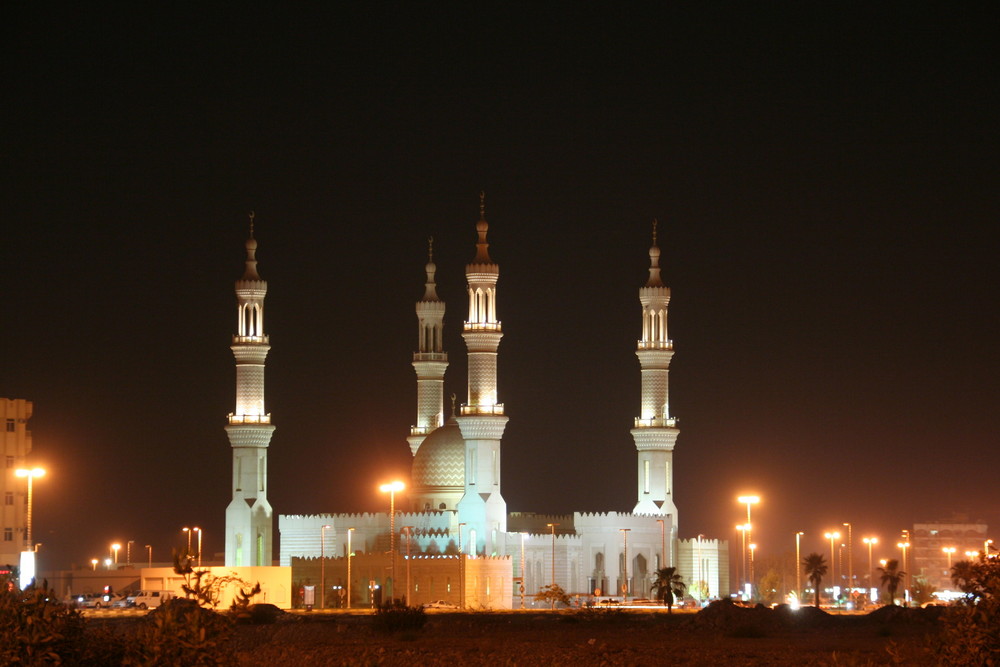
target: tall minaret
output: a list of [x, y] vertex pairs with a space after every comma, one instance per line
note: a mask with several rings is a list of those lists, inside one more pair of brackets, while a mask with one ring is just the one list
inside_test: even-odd
[[443, 351], [443, 319], [445, 312], [445, 303], [437, 296], [435, 279], [436, 267], [433, 261], [433, 236], [428, 241], [428, 262], [425, 268], [427, 277], [424, 297], [415, 305], [419, 326], [419, 351], [414, 354], [412, 363], [417, 376], [417, 419], [407, 439], [412, 453], [415, 457], [421, 443], [429, 433], [443, 424], [443, 380], [448, 363], [447, 353]]
[[233, 453], [232, 500], [226, 511], [225, 565], [229, 567], [250, 566], [268, 566], [272, 564], [272, 509], [267, 500], [267, 451], [274, 429], [264, 404], [264, 374], [265, 360], [270, 348], [268, 336], [264, 333], [263, 306], [268, 284], [258, 276], [255, 254], [257, 243], [253, 236], [253, 212], [250, 216], [250, 234], [246, 244], [247, 255], [245, 272], [235, 285], [238, 307], [237, 333], [233, 338], [232, 350], [236, 361], [236, 405], [234, 413], [229, 415], [226, 429]]
[[466, 267], [469, 301], [469, 315], [462, 334], [468, 348], [468, 402], [462, 406], [457, 420], [466, 444], [465, 473], [465, 492], [458, 505], [459, 520], [467, 525], [467, 533], [462, 545], [468, 545], [467, 553], [498, 554], [501, 542], [498, 535], [506, 530], [507, 507], [500, 490], [500, 443], [508, 418], [504, 415], [503, 404], [497, 401], [497, 351], [502, 335], [501, 324], [497, 318], [496, 299], [499, 268], [490, 258], [486, 239], [488, 226], [485, 216], [485, 194], [480, 193], [480, 219], [477, 224], [478, 238], [476, 258]]
[[667, 318], [670, 290], [661, 280], [659, 262], [660, 250], [657, 244], [656, 220], [653, 222], [653, 244], [649, 251], [650, 261], [649, 278], [645, 286], [639, 290], [642, 309], [642, 338], [638, 343], [636, 352], [641, 368], [641, 411], [631, 432], [638, 452], [637, 504], [632, 512], [639, 514], [671, 515], [674, 533], [677, 525], [677, 510], [672, 498], [672, 454], [679, 432], [669, 411], [668, 372], [674, 346], [667, 333]]

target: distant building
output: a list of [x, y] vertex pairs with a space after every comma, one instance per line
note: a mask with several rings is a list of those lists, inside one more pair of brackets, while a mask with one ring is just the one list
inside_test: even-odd
[[18, 566], [22, 551], [27, 550], [27, 480], [16, 476], [15, 471], [26, 466], [30, 463], [27, 459], [32, 450], [32, 436], [27, 424], [32, 415], [33, 405], [29, 400], [0, 398], [0, 423], [3, 429], [0, 433], [3, 457], [3, 474], [0, 478], [0, 492], [3, 498], [0, 513], [3, 534], [0, 543], [0, 569], [7, 569], [7, 565]]
[[[946, 521], [915, 523], [911, 539], [912, 558], [910, 568], [912, 577], [922, 576], [939, 591], [956, 590], [951, 578], [949, 562], [953, 565], [957, 562], [971, 559], [967, 553], [981, 553], [987, 540], [987, 524], [980, 522], [973, 522], [962, 516], [958, 516]], [[950, 554], [944, 549], [955, 549]]]
[[[418, 347], [412, 362], [417, 378], [416, 422], [406, 439], [414, 456], [406, 507], [391, 523], [388, 514], [351, 514], [279, 515], [280, 565], [293, 567], [293, 581], [307, 576], [317, 584], [315, 562], [322, 554], [330, 559], [329, 576], [344, 579], [348, 552], [367, 555], [349, 582], [326, 580], [328, 585], [350, 586], [360, 604], [371, 600], [369, 590], [400, 599], [419, 592], [468, 605], [499, 607], [519, 606], [522, 592], [529, 597], [548, 584], [557, 583], [572, 596], [650, 597], [655, 570], [673, 565], [696, 593], [728, 596], [728, 542], [716, 540], [677, 540], [677, 510], [673, 497], [672, 453], [680, 430], [669, 410], [668, 372], [674, 346], [667, 333], [667, 312], [671, 291], [661, 280], [655, 224], [647, 284], [640, 289], [641, 335], [636, 351], [641, 370], [641, 408], [631, 431], [637, 455], [636, 500], [632, 512], [577, 513], [555, 516], [527, 512], [509, 513], [501, 491], [501, 441], [508, 418], [497, 388], [497, 354], [502, 335], [497, 296], [498, 266], [489, 256], [484, 206], [481, 201], [476, 255], [466, 269], [469, 314], [462, 327], [468, 355], [468, 399], [445, 419], [443, 381], [449, 358], [442, 345], [445, 304], [437, 297], [433, 253], [429, 252], [424, 297], [417, 303]], [[406, 543], [419, 568], [411, 568], [409, 589], [404, 583]], [[252, 505], [255, 499], [234, 489], [234, 504]], [[258, 359], [260, 381], [259, 414], [263, 415], [263, 357]], [[464, 563], [460, 586], [453, 586], [457, 562]], [[397, 556], [394, 567], [385, 557], [394, 545]], [[261, 434], [260, 452], [268, 445]]]

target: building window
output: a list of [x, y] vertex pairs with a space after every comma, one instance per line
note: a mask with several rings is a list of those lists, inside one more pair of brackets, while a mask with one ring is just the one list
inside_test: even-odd
[[13, 492], [6, 492], [5, 495], [5, 502], [4, 504], [9, 506], [14, 504], [14, 497]]
[[9, 432], [14, 432], [15, 430], [15, 420], [10, 418], [9, 417], [6, 421], [6, 431]]
[[13, 541], [13, 529], [10, 527], [4, 527], [4, 541], [9, 542]]

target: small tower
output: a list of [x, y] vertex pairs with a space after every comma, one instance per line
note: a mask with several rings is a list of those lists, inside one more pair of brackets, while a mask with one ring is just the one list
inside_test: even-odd
[[418, 352], [414, 353], [412, 364], [417, 376], [417, 413], [416, 424], [411, 427], [410, 435], [407, 439], [414, 457], [425, 438], [430, 432], [443, 425], [443, 381], [448, 363], [447, 353], [443, 351], [443, 319], [445, 312], [445, 303], [437, 296], [435, 279], [436, 267], [433, 261], [433, 237], [428, 240], [428, 262], [425, 268], [426, 272], [425, 295], [416, 305], [419, 330]]
[[649, 252], [650, 261], [649, 278], [645, 286], [639, 290], [642, 309], [642, 338], [638, 343], [636, 352], [641, 368], [641, 409], [632, 432], [638, 454], [637, 504], [632, 512], [636, 514], [669, 515], [672, 519], [672, 533], [676, 532], [677, 510], [672, 498], [672, 454], [679, 432], [669, 410], [668, 371], [673, 352], [673, 344], [667, 334], [667, 316], [671, 290], [662, 283], [659, 264], [660, 250], [657, 244], [656, 220], [653, 224], [653, 242]]
[[480, 219], [477, 224], [478, 240], [476, 257], [466, 268], [469, 302], [469, 315], [462, 332], [468, 349], [468, 402], [462, 406], [457, 420], [466, 445], [464, 494], [458, 505], [459, 520], [467, 525], [469, 531], [462, 544], [468, 545], [467, 553], [498, 554], [500, 547], [500, 534], [506, 531], [507, 512], [500, 488], [501, 439], [508, 419], [497, 395], [497, 349], [503, 335], [496, 308], [499, 269], [489, 256], [486, 237], [489, 226], [485, 218], [485, 195], [480, 193]]
[[225, 563], [227, 567], [252, 566], [269, 566], [272, 562], [272, 509], [267, 500], [267, 451], [274, 429], [264, 404], [264, 378], [265, 360], [270, 348], [268, 336], [264, 332], [263, 306], [268, 284], [258, 276], [256, 256], [257, 243], [253, 236], [253, 213], [250, 217], [250, 234], [246, 244], [247, 259], [244, 276], [234, 284], [238, 307], [237, 331], [231, 346], [236, 362], [236, 410], [228, 416], [228, 424], [225, 428], [233, 451], [232, 499], [226, 511]]

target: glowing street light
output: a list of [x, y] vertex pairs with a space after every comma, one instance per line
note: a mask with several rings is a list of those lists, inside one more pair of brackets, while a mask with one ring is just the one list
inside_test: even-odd
[[113, 543], [110, 547], [113, 553], [114, 563], [117, 567], [118, 561], [118, 553], [122, 546], [118, 543]]
[[[741, 558], [740, 563], [737, 569], [737, 578], [740, 582], [747, 575], [746, 564], [746, 552], [747, 532], [749, 529], [749, 524], [739, 524], [735, 527], [741, 536]], [[742, 584], [737, 589], [743, 589]]]
[[189, 560], [191, 557], [191, 550], [192, 546], [191, 541], [192, 529], [188, 527], [183, 527], [182, 532], [186, 533], [187, 539], [187, 547], [186, 556]]
[[25, 551], [35, 551], [33, 542], [32, 531], [33, 503], [33, 478], [44, 476], [46, 471], [41, 468], [38, 467], [30, 469], [21, 468], [14, 471], [17, 477], [27, 477], [27, 490], [26, 537], [26, 547]]
[[326, 559], [325, 554], [325, 531], [332, 527], [329, 525], [323, 525], [321, 528], [321, 587], [320, 610], [325, 609], [326, 588], [325, 583], [325, 563]]
[[151, 568], [152, 566], [152, 546], [150, 545], [145, 545], [146, 550], [147, 548], [148, 554], [148, 567]]
[[904, 574], [906, 581], [906, 588], [904, 592], [904, 602], [909, 602], [909, 574], [907, 564], [907, 554], [906, 550], [910, 547], [910, 543], [907, 541], [902, 541], [896, 544], [902, 551], [902, 557]]
[[347, 559], [347, 608], [351, 609], [351, 593], [352, 585], [351, 570], [353, 553], [352, 550], [352, 535], [355, 529], [354, 527], [349, 527], [347, 533], [347, 552], [348, 550]]
[[853, 552], [852, 527], [849, 522], [844, 522], [843, 524], [847, 529], [848, 540], [847, 544], [848, 552], [848, 590], [852, 592], [854, 587], [853, 566]]
[[110, 570], [113, 560], [109, 557], [104, 559], [104, 563], [106, 567], [106, 569]]
[[196, 531], [198, 533], [197, 552], [197, 556], [198, 566], [201, 567], [202, 563], [202, 529], [198, 527], [193, 527], [192, 532]]
[[[752, 526], [751, 513], [751, 506], [760, 502], [760, 497], [756, 495], [742, 495], [737, 498], [738, 502], [747, 506], [747, 521], [745, 527], [746, 535], [745, 535], [747, 544], [752, 541], [752, 534], [751, 530]], [[749, 573], [749, 569], [746, 571]]]
[[380, 485], [379, 490], [384, 493], [388, 492], [390, 495], [390, 535], [391, 569], [390, 571], [392, 584], [390, 591], [390, 601], [395, 595], [395, 571], [396, 559], [394, 522], [395, 518], [394, 499], [395, 493], [404, 489], [404, 483], [399, 480]]
[[99, 559], [95, 558], [91, 559], [92, 568], [95, 572], [96, 571], [98, 563], [99, 563]]
[[752, 543], [748, 545], [749, 551], [749, 581], [751, 585], [751, 591], [752, 591], [754, 576], [754, 554], [757, 547], [756, 543]]
[[[841, 537], [840, 533], [836, 531], [832, 531], [824, 533], [824, 537], [830, 540], [832, 580], [836, 582], [836, 567], [835, 546], [834, 542]], [[833, 591], [833, 597], [836, 598], [836, 593]]]
[[989, 553], [990, 549], [990, 545], [994, 543], [994, 540], [990, 539], [986, 539], [984, 543], [984, 548], [983, 553], [985, 558], [991, 558]]
[[947, 566], [950, 571], [952, 564], [952, 556], [956, 551], [956, 547], [945, 547], [941, 549], [947, 555]]
[[966, 551], [965, 552], [965, 556], [969, 558], [974, 558], [979, 555], [979, 552], [970, 550]]
[[804, 532], [800, 531], [795, 534], [796, 544], [796, 558], [795, 562], [796, 576], [796, 594], [797, 600], [801, 600], [802, 596], [801, 573], [802, 570], [800, 552], [800, 539], [804, 534]]
[[868, 575], [869, 583], [869, 587], [874, 586], [874, 579], [873, 577], [874, 573], [872, 555], [872, 547], [879, 542], [877, 537], [864, 537], [862, 541], [868, 546], [869, 564], [869, 570]]

